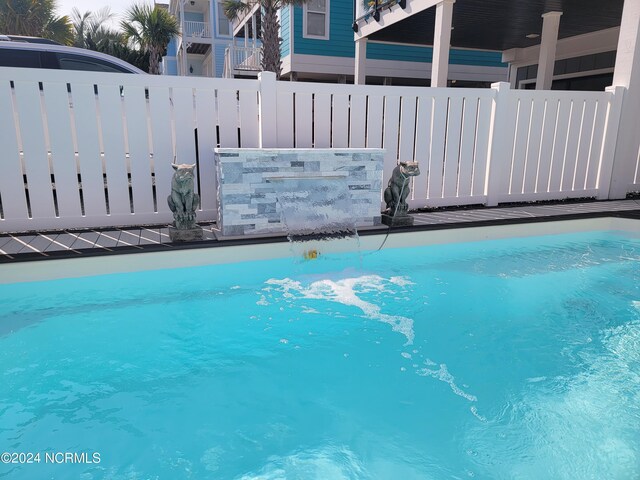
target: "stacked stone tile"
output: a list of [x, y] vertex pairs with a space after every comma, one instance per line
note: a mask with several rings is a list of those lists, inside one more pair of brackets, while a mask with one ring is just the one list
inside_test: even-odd
[[383, 157], [384, 151], [380, 149], [238, 149], [223, 148], [214, 150], [218, 175], [218, 205], [222, 234], [228, 236], [273, 233], [289, 233], [283, 213], [283, 197], [296, 202], [296, 215], [306, 216], [309, 225], [317, 223], [319, 216], [333, 216], [339, 221], [348, 217], [356, 227], [378, 225], [380, 221]]

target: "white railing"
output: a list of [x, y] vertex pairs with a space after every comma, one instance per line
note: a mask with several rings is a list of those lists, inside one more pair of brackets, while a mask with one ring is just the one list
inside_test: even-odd
[[225, 68], [225, 78], [231, 78], [235, 72], [249, 71], [256, 72], [261, 71], [262, 51], [262, 47], [249, 47], [230, 45], [225, 50], [225, 58], [224, 62]]
[[184, 21], [184, 27], [183, 36], [187, 37], [198, 38], [211, 38], [211, 32], [209, 24], [205, 22], [193, 21]]
[[623, 88], [601, 92], [571, 92], [510, 90], [505, 83], [490, 89], [445, 89], [278, 82], [273, 74], [263, 73], [258, 81], [0, 68], [0, 143], [2, 150], [0, 181], [0, 231], [8, 231], [164, 223], [172, 220], [166, 201], [170, 188], [171, 162], [194, 163], [198, 150], [198, 186], [202, 200], [199, 221], [217, 220], [216, 181], [213, 147], [385, 148], [384, 183], [399, 160], [417, 160], [422, 174], [415, 178], [409, 201], [412, 208], [554, 199], [594, 196], [608, 199], [613, 172], [624, 172], [630, 191], [640, 189], [638, 158], [623, 168], [613, 165]]

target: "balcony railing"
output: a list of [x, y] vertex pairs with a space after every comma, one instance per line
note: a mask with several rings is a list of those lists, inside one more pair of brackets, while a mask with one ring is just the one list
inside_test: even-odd
[[229, 45], [225, 50], [224, 76], [228, 78], [232, 77], [234, 72], [254, 72], [261, 71], [262, 50], [261, 47], [249, 47]]
[[193, 21], [184, 21], [184, 27], [183, 36], [187, 37], [198, 38], [211, 38], [211, 32], [209, 24], [205, 22]]

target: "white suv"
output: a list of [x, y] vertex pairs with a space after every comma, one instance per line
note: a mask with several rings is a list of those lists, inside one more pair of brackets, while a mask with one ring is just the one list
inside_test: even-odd
[[0, 67], [14, 67], [74, 70], [106, 72], [144, 74], [145, 72], [122, 60], [106, 54], [85, 49], [64, 46], [47, 40], [34, 38], [0, 35]]

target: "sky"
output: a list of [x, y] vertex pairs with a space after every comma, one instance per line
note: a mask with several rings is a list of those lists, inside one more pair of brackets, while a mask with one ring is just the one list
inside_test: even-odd
[[[96, 11], [106, 6], [110, 7], [112, 13], [119, 15], [112, 24], [115, 28], [119, 23], [123, 14], [132, 4], [141, 2], [153, 4], [153, 0], [57, 0], [57, 8], [56, 13], [59, 15], [70, 15], [73, 7], [77, 7], [80, 12], [83, 13], [87, 11]], [[167, 1], [163, 3], [168, 3], [168, 0]]]

